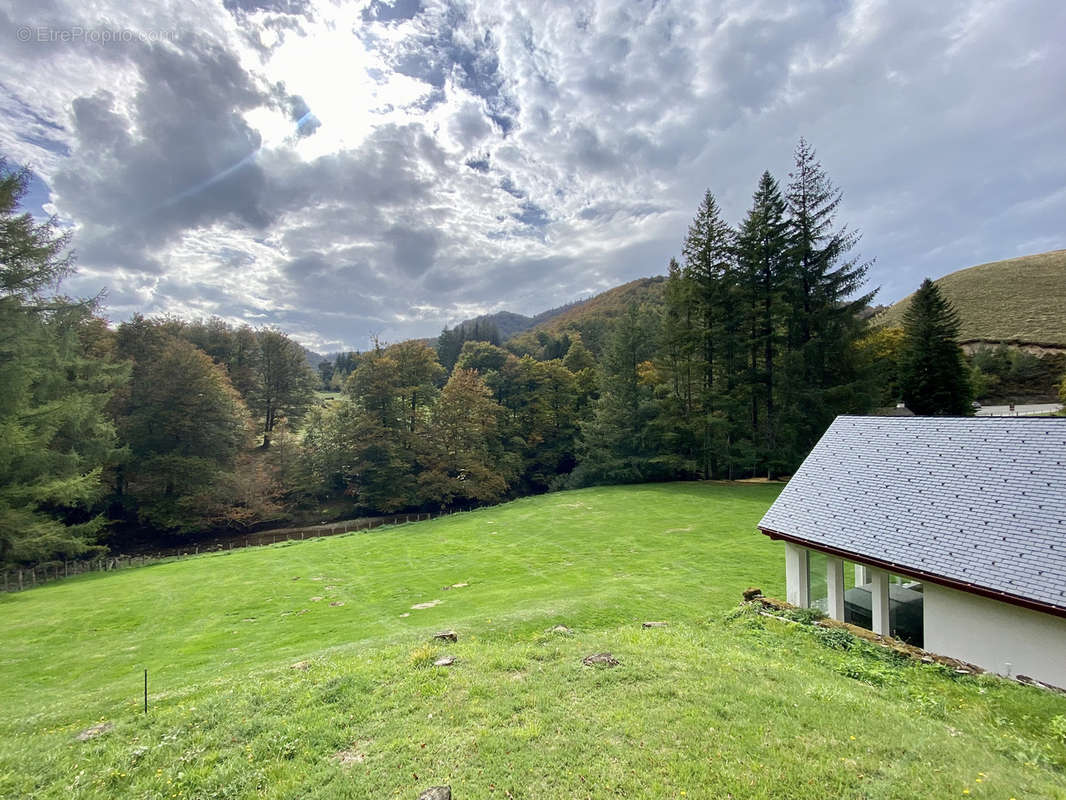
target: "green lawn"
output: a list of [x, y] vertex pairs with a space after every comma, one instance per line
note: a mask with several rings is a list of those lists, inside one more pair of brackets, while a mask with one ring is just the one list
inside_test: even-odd
[[[84, 576], [0, 599], [0, 797], [275, 798], [415, 797], [424, 786], [449, 782], [457, 799], [499, 797], [880, 798], [899, 797], [1066, 798], [1066, 698], [992, 678], [957, 678], [938, 668], [894, 663], [875, 648], [833, 649], [810, 628], [750, 616], [728, 619], [746, 585], [783, 593], [783, 553], [753, 527], [778, 490], [768, 485], [668, 484], [559, 493], [429, 522], [345, 536], [220, 554], [107, 575]], [[622, 664], [612, 669], [583, 667], [582, 656], [610, 650]], [[76, 742], [76, 733], [101, 720], [115, 728], [92, 741]], [[447, 627], [459, 632], [458, 644], [432, 643], [431, 634]], [[143, 669], [149, 669], [151, 712], [141, 713]], [[448, 669], [430, 665], [444, 653], [458, 658]], [[643, 620], [667, 620], [668, 628], [640, 629]], [[549, 632], [560, 623], [574, 633]]]

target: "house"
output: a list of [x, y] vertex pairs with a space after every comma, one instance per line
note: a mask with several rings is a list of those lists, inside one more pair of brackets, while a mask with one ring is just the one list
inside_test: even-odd
[[933, 652], [954, 657], [1004, 675], [1023, 675], [1066, 688], [1066, 419], [990, 417], [972, 418], [843, 416], [836, 419], [759, 523], [760, 531], [785, 544], [787, 600], [795, 606], [820, 608], [833, 618], [897, 636]]

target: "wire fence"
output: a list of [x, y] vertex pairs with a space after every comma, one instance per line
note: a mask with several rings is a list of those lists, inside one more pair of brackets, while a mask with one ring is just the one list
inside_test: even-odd
[[281, 542], [306, 540], [367, 530], [388, 525], [395, 525], [428, 520], [463, 512], [456, 510], [434, 513], [400, 514], [381, 517], [372, 517], [307, 526], [270, 530], [205, 542], [191, 542], [188, 546], [145, 555], [109, 555], [86, 560], [52, 561], [26, 567], [9, 567], [3, 571], [0, 589], [4, 592], [17, 592], [73, 576], [99, 572], [108, 572], [185, 559], [202, 554], [273, 545]]

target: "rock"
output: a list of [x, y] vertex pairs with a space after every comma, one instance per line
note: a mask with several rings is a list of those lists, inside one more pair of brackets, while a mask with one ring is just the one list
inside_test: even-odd
[[642, 623], [642, 628], [660, 628], [667, 627], [668, 623], [664, 621], [646, 621]]
[[437, 786], [428, 788], [419, 794], [418, 800], [451, 800], [452, 796], [450, 786]]
[[305, 660], [294, 663], [290, 667], [290, 669], [294, 669], [304, 671], [308, 670], [312, 664], [309, 661]]
[[752, 601], [763, 596], [761, 589], [757, 587], [750, 587], [742, 592], [743, 599], [748, 602]]
[[441, 667], [445, 667], [453, 665], [456, 661], [455, 657], [451, 656], [444, 656], [434, 661], [434, 666]]
[[464, 582], [460, 582], [460, 583], [453, 584], [451, 588], [463, 588], [469, 586], [469, 583]]
[[934, 663], [934, 659], [930, 656], [926, 655], [928, 656], [922, 656], [921, 659], [922, 662], [928, 664]]
[[613, 654], [604, 652], [587, 656], [581, 662], [587, 666], [598, 666], [613, 667], [619, 665], [620, 662], [611, 655]]
[[342, 601], [334, 601], [330, 603], [331, 608], [332, 607], [338, 607], [343, 606], [346, 604]]
[[411, 616], [410, 612], [406, 612], [404, 613], [403, 613], [399, 616], [402, 618], [410, 617]]
[[310, 598], [311, 603], [312, 602], [319, 602], [324, 599], [322, 596], [314, 596]]
[[434, 600], [426, 602], [416, 604], [411, 606], [412, 610], [422, 610], [426, 609], [431, 608], [441, 603], [440, 599], [434, 599]]
[[433, 638], [437, 640], [452, 642], [457, 642], [458, 636], [454, 630], [447, 630], [435, 634]]
[[92, 726], [80, 732], [76, 738], [79, 741], [85, 741], [93, 739], [110, 732], [114, 727], [113, 722], [103, 722]]
[[550, 632], [558, 634], [568, 635], [573, 634], [573, 630], [563, 625], [557, 625], [552, 628]]

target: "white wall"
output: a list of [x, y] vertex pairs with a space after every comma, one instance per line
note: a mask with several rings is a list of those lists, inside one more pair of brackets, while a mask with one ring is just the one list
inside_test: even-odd
[[1000, 674], [1025, 675], [1055, 686], [1066, 688], [1066, 619], [925, 582], [924, 586], [924, 648], [932, 652], [960, 659]]

